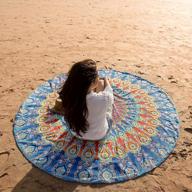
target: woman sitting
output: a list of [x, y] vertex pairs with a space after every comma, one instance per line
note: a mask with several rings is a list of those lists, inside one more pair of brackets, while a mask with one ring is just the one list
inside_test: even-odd
[[110, 125], [109, 121], [112, 117], [112, 106], [114, 102], [113, 91], [107, 78], [99, 79], [96, 63], [93, 60], [87, 59], [74, 64], [68, 73], [68, 76], [59, 94], [59, 98], [61, 102], [57, 101], [54, 110], [62, 112], [65, 120], [74, 134], [77, 136], [87, 140], [98, 140], [103, 138], [106, 134], [109, 129]]

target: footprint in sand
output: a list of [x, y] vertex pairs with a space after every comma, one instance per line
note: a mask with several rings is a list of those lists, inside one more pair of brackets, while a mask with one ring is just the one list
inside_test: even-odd
[[176, 83], [177, 85], [178, 81], [176, 80], [172, 80], [169, 82], [174, 83]]
[[138, 74], [142, 75], [146, 73], [139, 71], [138, 70]]
[[167, 79], [171, 80], [170, 83], [176, 83], [177, 85], [178, 81], [178, 80], [175, 79], [173, 75], [171, 75], [167, 77], [169, 78]]
[[10, 93], [14, 92], [14, 89], [12, 88], [8, 88], [10, 89], [3, 90], [2, 93]]
[[139, 64], [135, 65], [137, 68], [141, 68], [141, 65], [137, 65]]
[[0, 158], [1, 156], [2, 155], [7, 155], [9, 158], [10, 152], [8, 151], [2, 151], [4, 152], [0, 152]]
[[185, 149], [181, 149], [181, 150], [177, 152], [175, 151], [171, 153], [172, 157], [176, 158], [174, 159], [176, 160], [181, 159], [179, 158], [186, 159], [188, 156], [188, 151]]
[[192, 128], [184, 128], [185, 131], [192, 134]]
[[184, 141], [183, 144], [184, 145], [187, 147], [188, 147], [192, 146], [192, 143], [188, 141]]
[[188, 115], [187, 119], [192, 119], [192, 106], [188, 106], [189, 113], [189, 117]]
[[174, 79], [174, 77], [175, 76], [171, 75], [169, 76], [168, 77], [169, 81], [170, 80]]
[[2, 170], [2, 169], [7, 161], [8, 161], [10, 153], [9, 151], [4, 151], [0, 152], [0, 163], [1, 161], [0, 166], [0, 170]]
[[8, 173], [2, 173], [1, 175], [0, 173], [0, 178], [1, 178], [8, 175]]

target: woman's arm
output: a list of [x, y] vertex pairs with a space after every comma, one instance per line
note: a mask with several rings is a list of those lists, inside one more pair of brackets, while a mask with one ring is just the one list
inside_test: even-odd
[[107, 89], [112, 87], [110, 85], [110, 84], [107, 78], [106, 77], [104, 78], [100, 78], [98, 82], [98, 84], [95, 90], [96, 93], [97, 91], [97, 93], [101, 91], [104, 91], [106, 87]]
[[97, 91], [97, 93], [104, 90], [104, 79], [99, 79], [98, 84], [95, 90], [96, 93]]
[[113, 90], [109, 82], [108, 78], [104, 78], [104, 91], [107, 92], [108, 92], [113, 95]]
[[110, 86], [110, 84], [108, 78], [105, 77], [104, 80], [104, 87], [107, 88], [105, 87]]
[[[99, 79], [98, 85], [95, 91], [96, 92], [98, 92], [94, 95], [101, 101], [102, 101], [102, 108], [105, 107], [106, 107], [106, 113], [110, 114], [111, 117], [112, 111], [112, 107], [114, 103], [113, 89], [112, 88], [110, 84], [108, 79], [106, 78], [102, 78], [104, 79]], [[99, 86], [99, 83], [102, 83], [102, 85], [100, 84]]]
[[109, 82], [108, 78], [104, 78], [104, 88], [105, 86], [103, 93], [104, 91], [105, 95], [108, 105], [107, 103], [108, 107], [107, 105], [107, 111], [111, 111], [112, 113], [112, 106], [114, 102], [113, 90]]

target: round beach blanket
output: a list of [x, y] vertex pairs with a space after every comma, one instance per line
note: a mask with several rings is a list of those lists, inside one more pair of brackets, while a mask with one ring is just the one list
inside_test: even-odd
[[108, 77], [114, 92], [113, 121], [112, 127], [110, 131], [103, 140], [95, 141], [90, 141], [77, 138], [69, 131], [63, 116], [50, 111], [49, 106], [53, 104], [57, 97], [56, 93], [64, 83], [66, 78], [66, 74], [61, 74], [39, 86], [26, 100], [21, 106], [15, 118], [13, 130], [16, 142], [21, 152], [33, 165], [50, 174], [66, 181], [73, 181], [87, 183], [110, 183], [119, 182], [135, 178], [150, 171], [161, 164], [168, 156], [174, 148], [179, 135], [179, 120], [174, 106], [167, 94], [159, 88], [150, 82], [132, 74], [111, 70], [99, 70], [100, 77]]

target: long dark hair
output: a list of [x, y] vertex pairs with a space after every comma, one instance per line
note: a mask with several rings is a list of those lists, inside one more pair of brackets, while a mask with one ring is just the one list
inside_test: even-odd
[[86, 101], [86, 96], [88, 93], [91, 84], [95, 82], [98, 76], [97, 68], [96, 66], [96, 62], [90, 59], [87, 59], [82, 61], [75, 63], [69, 71], [68, 76], [59, 94], [60, 98], [61, 98], [64, 111], [64, 116], [65, 120], [68, 124], [71, 129], [81, 136], [80, 131], [84, 133], [86, 133], [88, 126], [87, 118], [88, 112]]

